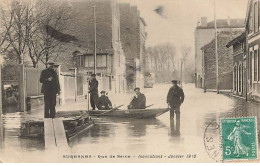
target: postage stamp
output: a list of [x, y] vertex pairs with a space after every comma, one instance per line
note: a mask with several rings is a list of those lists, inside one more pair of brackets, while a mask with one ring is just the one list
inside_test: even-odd
[[243, 118], [223, 118], [219, 121], [221, 121], [221, 132], [223, 160], [252, 160], [257, 159], [257, 147], [258, 149], [257, 133], [256, 118], [254, 117], [245, 117]]

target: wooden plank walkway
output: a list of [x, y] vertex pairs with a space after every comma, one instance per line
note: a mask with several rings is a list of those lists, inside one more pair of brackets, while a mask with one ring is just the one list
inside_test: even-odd
[[52, 149], [56, 147], [56, 143], [54, 130], [53, 125], [53, 120], [50, 118], [44, 118], [44, 133], [45, 145], [45, 149]]
[[58, 148], [59, 150], [63, 150], [67, 151], [70, 149], [68, 144], [65, 131], [64, 126], [62, 119], [56, 118], [57, 119], [48, 118], [44, 118], [44, 132], [45, 144], [45, 148], [46, 150], [51, 149]]
[[65, 131], [63, 121], [61, 119], [57, 118], [56, 118], [54, 119], [53, 120], [53, 124], [55, 135], [56, 142], [56, 146], [60, 149], [67, 150], [69, 149], [68, 141], [67, 140]]

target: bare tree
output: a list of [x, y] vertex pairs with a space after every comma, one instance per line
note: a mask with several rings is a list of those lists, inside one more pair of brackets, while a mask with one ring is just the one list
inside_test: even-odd
[[66, 27], [69, 21], [70, 17], [70, 10], [68, 4], [49, 0], [43, 1], [38, 1], [36, 5], [36, 16], [37, 20], [39, 20], [37, 33], [31, 39], [29, 43], [28, 41], [28, 46], [29, 54], [35, 67], [39, 60], [45, 64], [51, 58], [55, 60], [65, 49], [64, 42], [60, 41], [64, 36], [62, 38], [62, 32]]
[[2, 20], [2, 24], [3, 28], [6, 33], [6, 38], [4, 39], [8, 42], [7, 47], [11, 49], [15, 52], [18, 59], [19, 63], [23, 63], [23, 55], [26, 49], [26, 43], [28, 42], [29, 38], [30, 29], [28, 25], [29, 15], [29, 7], [26, 2], [17, 0], [13, 0], [10, 5], [10, 7], [6, 10], [2, 9], [2, 16], [3, 16]]
[[146, 58], [148, 58], [153, 59], [149, 61], [152, 62], [154, 67], [153, 69], [157, 77], [157, 79], [162, 79], [162, 81], [165, 81], [165, 79], [169, 79], [173, 77], [173, 73], [176, 71], [176, 60], [175, 62], [176, 56], [176, 49], [174, 45], [169, 43], [164, 44], [158, 45], [151, 47], [147, 48], [146, 53]]
[[[13, 0], [7, 10], [2, 10], [2, 26], [6, 35], [6, 39], [2, 41], [7, 41], [8, 44], [6, 48], [14, 50], [19, 61], [19, 63], [23, 63], [23, 58], [24, 54], [28, 54], [35, 68], [40, 60], [45, 64], [50, 58], [55, 59], [63, 52], [65, 47], [63, 47], [64, 43], [60, 40], [65, 40], [62, 31], [66, 28], [66, 24], [68, 24], [70, 17], [70, 12], [69, 5], [66, 3], [57, 2], [53, 0], [36, 1], [36, 3], [31, 3], [24, 0], [23, 1], [17, 0]], [[0, 41], [0, 47], [2, 42]]]
[[182, 56], [181, 60], [182, 66], [181, 71], [183, 74], [183, 80], [186, 82], [191, 82], [192, 78], [191, 78], [194, 72], [194, 60], [191, 53], [192, 49], [191, 46], [185, 45], [184, 44], [181, 48], [181, 52]]

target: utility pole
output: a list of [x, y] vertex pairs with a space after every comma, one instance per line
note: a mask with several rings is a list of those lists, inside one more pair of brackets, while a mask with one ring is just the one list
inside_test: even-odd
[[183, 56], [181, 59], [181, 75], [180, 84], [182, 88], [183, 75]]
[[219, 94], [219, 73], [218, 66], [219, 68], [218, 59], [218, 47], [217, 42], [218, 44], [217, 35], [217, 28], [216, 13], [216, 0], [214, 0], [214, 19], [215, 35], [215, 49], [216, 65], [216, 84], [217, 94]]
[[93, 6], [93, 10], [94, 22], [94, 74], [96, 74], [96, 68], [97, 64], [96, 63], [96, 13], [95, 9], [96, 11], [96, 6]]

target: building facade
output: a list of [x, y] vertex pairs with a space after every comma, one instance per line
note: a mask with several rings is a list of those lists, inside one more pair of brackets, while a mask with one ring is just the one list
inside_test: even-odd
[[233, 94], [236, 95], [241, 96], [244, 98], [246, 98], [246, 82], [247, 78], [246, 71], [246, 41], [245, 32], [242, 33], [242, 34], [230, 41], [227, 45], [228, 48], [232, 48], [233, 62]]
[[145, 49], [145, 47], [147, 35], [146, 30], [145, 32], [146, 23], [142, 17], [140, 17], [140, 13], [136, 6], [132, 6], [128, 3], [123, 3], [119, 5], [120, 11], [120, 23], [121, 41], [124, 52], [126, 59], [126, 70], [127, 86], [128, 90], [132, 90], [135, 87], [144, 87], [144, 78], [143, 74], [145, 69], [143, 68]]
[[[233, 89], [233, 57], [232, 50], [231, 48], [227, 48], [226, 46], [230, 40], [237, 36], [241, 34], [241, 31], [223, 31], [218, 34], [217, 38], [218, 54], [218, 67], [219, 89], [222, 90], [229, 90]], [[203, 77], [205, 78], [203, 83], [205, 89], [217, 89], [216, 84], [216, 66], [215, 45], [215, 39], [209, 43], [202, 47], [202, 55]]]
[[[207, 17], [202, 17], [199, 25], [196, 27], [195, 32], [195, 86], [199, 88], [200, 88], [204, 87], [203, 82], [204, 84], [203, 72], [202, 55], [201, 48], [205, 45], [212, 41], [215, 37], [214, 21], [209, 22], [207, 21]], [[244, 28], [244, 19], [217, 19], [217, 27], [218, 33], [222, 32], [223, 31], [231, 31]]]
[[[95, 43], [96, 45], [96, 73], [98, 77], [102, 80], [100, 84], [100, 90], [105, 90], [110, 91], [114, 93], [120, 93], [126, 91], [125, 56], [122, 47], [120, 39], [120, 20], [119, 5], [116, 0], [90, 0], [86, 1], [82, 0], [76, 0], [70, 2], [72, 16], [71, 23], [69, 27], [65, 32], [76, 37], [78, 41], [73, 44], [79, 45], [73, 49], [68, 51], [72, 52], [73, 62], [78, 70], [79, 74], [88, 75], [94, 72], [94, 59]], [[95, 31], [96, 33], [96, 44], [95, 41]], [[94, 15], [96, 20], [94, 23]], [[96, 32], [94, 24], [95, 22], [96, 28]]]
[[251, 100], [260, 101], [260, 56], [259, 52], [260, 36], [260, 2], [257, 0], [249, 0], [248, 3], [247, 13], [246, 18], [246, 30], [247, 50], [247, 74], [248, 72], [247, 81], [247, 95], [249, 100]]

